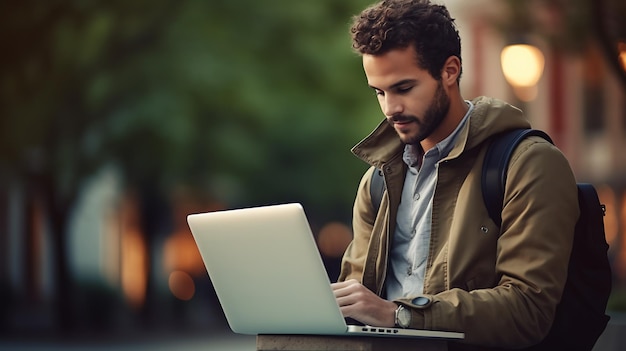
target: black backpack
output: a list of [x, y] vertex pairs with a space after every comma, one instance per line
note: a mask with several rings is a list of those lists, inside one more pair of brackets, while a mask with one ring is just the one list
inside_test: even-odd
[[[554, 322], [547, 336], [543, 341], [527, 350], [591, 350], [604, 330], [610, 318], [605, 312], [612, 285], [612, 275], [608, 255], [608, 246], [605, 237], [603, 217], [606, 209], [600, 202], [595, 188], [590, 184], [578, 183], [578, 192], [580, 216], [576, 225], [572, 251], [569, 263], [568, 276], [561, 300], [557, 307]], [[539, 136], [552, 143], [551, 138], [542, 131], [531, 129], [519, 129], [502, 133], [494, 137], [485, 155], [481, 180], [483, 197], [488, 212], [493, 221], [500, 227], [506, 177], [506, 172], [511, 154], [520, 141], [529, 136]], [[374, 170], [371, 181], [370, 192], [374, 209], [378, 211], [384, 190], [384, 182], [381, 170]]]

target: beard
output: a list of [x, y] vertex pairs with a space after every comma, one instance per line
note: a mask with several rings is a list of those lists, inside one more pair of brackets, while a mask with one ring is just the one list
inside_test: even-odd
[[426, 110], [421, 120], [415, 116], [409, 115], [395, 115], [388, 119], [388, 123], [393, 127], [394, 123], [403, 122], [415, 122], [418, 126], [418, 131], [414, 134], [402, 134], [398, 133], [402, 141], [406, 144], [418, 144], [423, 140], [429, 136], [440, 126], [448, 112], [450, 107], [450, 99], [444, 89], [441, 81], [439, 81], [436, 89], [434, 98]]

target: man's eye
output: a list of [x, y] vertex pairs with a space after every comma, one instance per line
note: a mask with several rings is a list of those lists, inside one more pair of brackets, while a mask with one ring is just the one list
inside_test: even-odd
[[375, 95], [380, 96], [384, 96], [384, 92], [380, 90], [376, 90], [378, 89], [374, 90]]
[[402, 87], [397, 89], [397, 92], [401, 94], [403, 93], [407, 93], [413, 88], [411, 87]]

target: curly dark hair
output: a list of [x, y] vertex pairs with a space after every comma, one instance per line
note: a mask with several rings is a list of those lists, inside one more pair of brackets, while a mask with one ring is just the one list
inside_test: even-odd
[[380, 55], [394, 49], [402, 49], [412, 45], [415, 49], [419, 66], [427, 70], [436, 79], [441, 79], [441, 71], [446, 60], [453, 55], [461, 59], [461, 41], [453, 19], [445, 6], [433, 4], [428, 0], [384, 0], [367, 8], [353, 19], [353, 24], [350, 30], [352, 37], [352, 47], [361, 54]]

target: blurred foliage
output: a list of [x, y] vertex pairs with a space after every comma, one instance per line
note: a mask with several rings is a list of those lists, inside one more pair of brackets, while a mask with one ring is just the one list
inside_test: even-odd
[[607, 306], [607, 311], [626, 311], [626, 291], [624, 288], [617, 286], [619, 287], [614, 287], [609, 298]]
[[82, 181], [105, 164], [117, 164], [130, 188], [150, 182], [166, 193], [179, 185], [231, 205], [300, 201], [331, 216], [338, 211], [348, 215], [358, 180], [365, 166], [351, 155], [348, 149], [376, 125], [381, 115], [365, 83], [359, 57], [351, 51], [348, 29], [351, 16], [370, 2], [361, 0], [341, 1], [328, 0], [196, 1], [55, 0], [41, 1], [3, 2], [0, 6], [0, 42], [4, 50], [0, 60], [0, 166], [21, 177], [34, 173], [51, 177], [58, 199], [71, 201]]
[[[365, 166], [348, 151], [383, 118], [364, 78], [359, 56], [352, 52], [348, 30], [351, 16], [368, 4], [363, 0], [262, 0], [154, 0], [59, 0], [41, 1], [27, 0], [18, 2], [0, 1], [0, 159], [0, 184], [16, 186], [23, 197], [19, 227], [26, 246], [37, 236], [34, 218], [38, 206], [44, 208], [53, 254], [51, 269], [54, 288], [56, 325], [68, 330], [76, 322], [68, 312], [80, 290], [70, 272], [68, 257], [68, 220], [82, 186], [103, 167], [116, 166], [122, 177], [124, 191], [138, 198], [141, 227], [150, 253], [158, 250], [159, 236], [170, 234], [173, 213], [170, 200], [181, 188], [201, 202], [213, 201], [231, 207], [300, 201], [314, 221], [322, 223], [332, 220], [349, 221], [354, 193]], [[152, 306], [159, 306], [150, 272], [143, 318], [150, 321]], [[25, 278], [27, 287], [34, 288], [37, 279], [32, 273]], [[33, 249], [26, 254], [28, 262], [37, 261]]]

